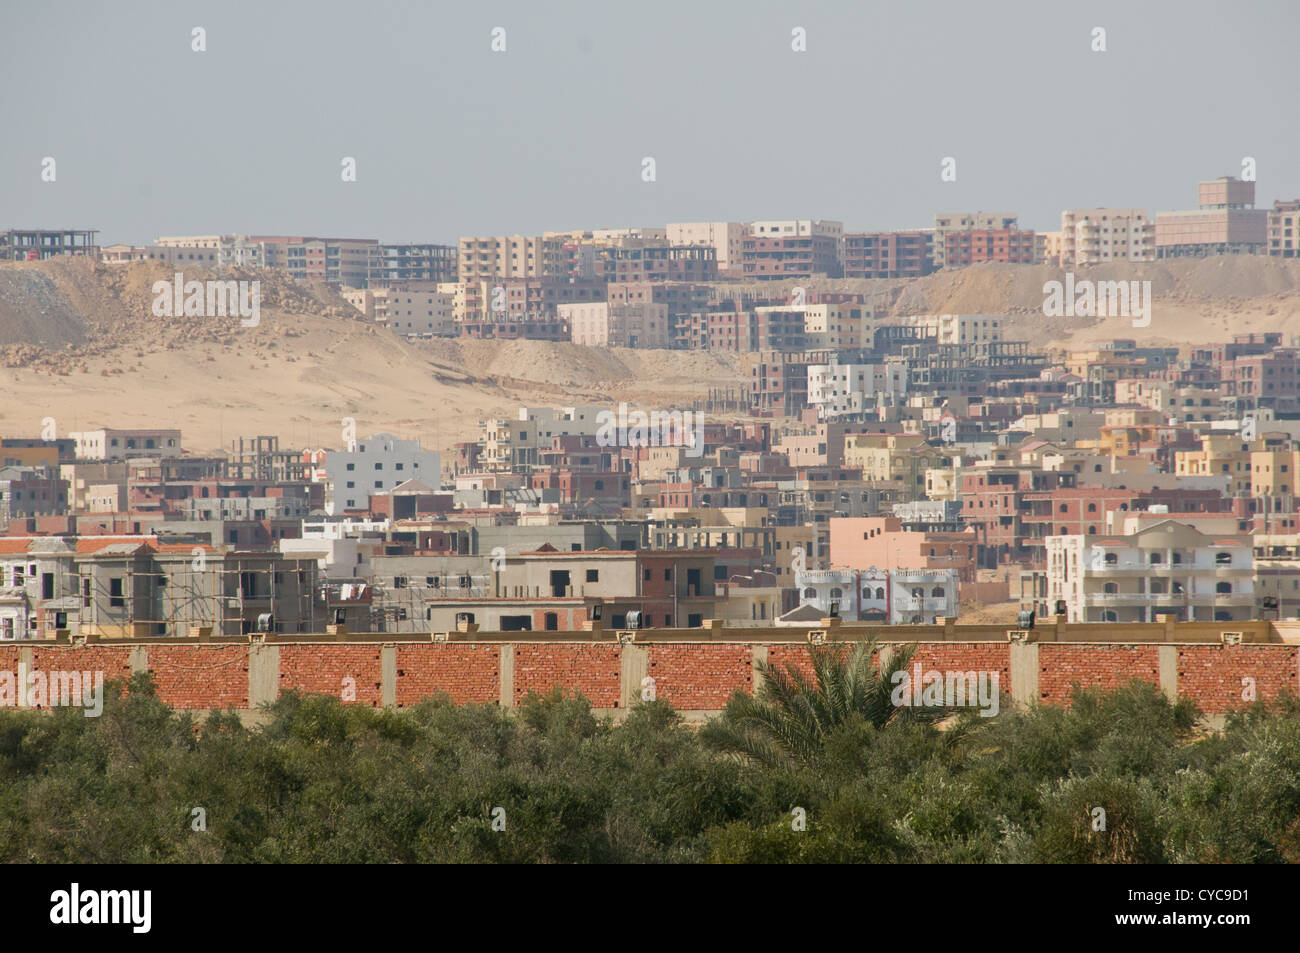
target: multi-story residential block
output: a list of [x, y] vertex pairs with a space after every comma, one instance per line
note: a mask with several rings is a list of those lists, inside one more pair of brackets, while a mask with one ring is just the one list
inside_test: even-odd
[[648, 303], [625, 305], [612, 305], [604, 302], [585, 304], [567, 304], [558, 306], [559, 317], [568, 323], [573, 343], [594, 347], [666, 348], [669, 344], [669, 326], [667, 305]]
[[1268, 212], [1267, 235], [1268, 246], [1267, 251], [1269, 255], [1288, 258], [1300, 257], [1300, 199], [1294, 200], [1275, 200], [1273, 209]]
[[679, 246], [664, 244], [654, 245], [638, 243], [629, 245], [607, 245], [596, 248], [594, 260], [594, 274], [597, 279], [607, 282], [639, 282], [650, 281], [689, 282], [704, 282], [716, 280], [718, 276], [716, 252], [712, 246]]
[[1018, 229], [1018, 216], [1009, 214], [975, 212], [977, 213], [948, 213], [936, 215], [931, 246], [933, 264], [936, 269], [948, 266], [947, 257], [947, 234], [954, 232], [969, 231], [975, 229], [985, 231]]
[[920, 277], [933, 272], [931, 244], [933, 240], [932, 233], [921, 231], [905, 232], [870, 232], [845, 234], [843, 238], [844, 248], [844, 277], [866, 279]]
[[1155, 259], [1155, 223], [1149, 218], [1145, 209], [1098, 208], [1089, 210], [1071, 209], [1062, 212], [1061, 243], [1059, 258], [1059, 265], [1090, 264], [1117, 260], [1150, 261]]
[[76, 456], [79, 461], [119, 461], [134, 457], [151, 456], [182, 456], [181, 430], [168, 429], [128, 429], [102, 428], [94, 431], [73, 432], [68, 435], [76, 443]]
[[1155, 622], [1161, 616], [1171, 616], [1177, 621], [1244, 621], [1257, 616], [1251, 536], [1206, 534], [1185, 523], [1167, 519], [1127, 535], [1063, 535], [1046, 537], [1046, 604], [1054, 612], [1059, 605], [1070, 622]]
[[739, 222], [693, 222], [689, 223], [669, 223], [666, 228], [666, 240], [672, 246], [706, 246], [714, 249], [719, 277], [740, 276], [743, 272], [742, 252], [744, 239], [748, 231], [748, 224]]
[[497, 472], [508, 471], [523, 471], [540, 464], [539, 451], [552, 446], [555, 437], [576, 436], [595, 436], [602, 424], [602, 408], [595, 406], [575, 406], [562, 408], [520, 407], [515, 419], [496, 418], [479, 422], [481, 449], [479, 460], [484, 470]]
[[861, 414], [874, 409], [881, 403], [891, 403], [903, 400], [907, 394], [908, 373], [906, 365], [901, 363], [871, 364], [807, 364], [808, 384], [808, 405], [817, 409], [819, 418], [823, 419]]
[[453, 282], [457, 280], [458, 250], [456, 246], [428, 243], [418, 244], [381, 244], [369, 261], [370, 271], [367, 281], [367, 287], [384, 287], [403, 286], [411, 282]]
[[454, 307], [455, 295], [427, 283], [413, 282], [403, 286], [379, 287], [370, 292], [375, 320], [401, 335], [426, 337], [439, 336], [456, 337], [459, 333], [459, 326], [456, 321]]
[[917, 329], [924, 337], [932, 339], [940, 345], [962, 346], [983, 345], [1002, 341], [1002, 318], [996, 315], [984, 314], [942, 314], [913, 316], [905, 319], [907, 325]]
[[459, 281], [466, 282], [521, 277], [559, 277], [567, 274], [565, 262], [564, 238], [557, 236], [513, 236], [464, 237], [460, 239], [457, 276]]
[[876, 566], [888, 569], [953, 570], [961, 582], [975, 582], [977, 536], [972, 528], [956, 532], [940, 531], [913, 531], [905, 529], [902, 518], [881, 517], [833, 518], [829, 520], [830, 568], [852, 568], [864, 566]]
[[1157, 213], [1155, 225], [1155, 245], [1157, 258], [1197, 256], [1238, 253], [1249, 254], [1262, 253], [1267, 250], [1269, 211], [1254, 208], [1255, 183], [1230, 177], [1222, 177], [1198, 184], [1199, 209], [1186, 211], [1166, 211]]
[[353, 442], [350, 448], [326, 451], [323, 467], [327, 485], [324, 508], [330, 516], [348, 510], [369, 509], [369, 495], [387, 491], [413, 478], [436, 488], [441, 482], [440, 455], [436, 452], [423, 450], [418, 440], [402, 440], [391, 434], [380, 433]]
[[944, 267], [958, 267], [987, 262], [999, 262], [1033, 264], [1038, 260], [1035, 233], [1031, 230], [1021, 230], [1014, 228], [996, 229], [970, 229], [949, 231], [944, 234]]
[[[742, 251], [743, 276], [748, 279], [768, 280], [807, 279], [817, 276], [837, 278], [843, 276], [842, 253], [842, 236], [820, 233], [806, 234], [761, 234], [753, 232], [743, 240]], [[755, 223], [751, 228], [756, 230], [762, 223]]]

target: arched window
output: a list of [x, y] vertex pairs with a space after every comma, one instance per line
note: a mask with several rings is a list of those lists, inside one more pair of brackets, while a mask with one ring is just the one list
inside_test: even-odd
[[1117, 583], [1113, 582], [1107, 582], [1104, 586], [1104, 593], [1118, 593], [1118, 587]]
[[940, 586], [937, 586], [932, 589], [931, 594], [931, 598], [945, 598], [945, 592], [944, 588]]
[[1089, 503], [1087, 508], [1087, 512], [1092, 513], [1096, 512], [1097, 508], [1095, 503]]
[[839, 587], [833, 587], [830, 592], [831, 599], [841, 599], [843, 595], [843, 590]]
[[1097, 531], [1095, 525], [1090, 525], [1088, 528], [1088, 534], [1095, 535]]
[[1068, 512], [1068, 508], [1067, 504], [1063, 503], [1059, 505], [1059, 512], [1064, 513]]
[[1151, 552], [1149, 555], [1149, 563], [1152, 565], [1156, 565], [1163, 562], [1163, 557], [1161, 553], [1157, 552]]
[[878, 600], [883, 600], [885, 597], [885, 591], [883, 587], [877, 587], [875, 597]]
[[1218, 552], [1215, 558], [1216, 565], [1223, 566], [1232, 564], [1232, 557], [1230, 553], [1226, 552]]
[[803, 594], [805, 599], [812, 599], [816, 597], [817, 593], [815, 587], [806, 587]]

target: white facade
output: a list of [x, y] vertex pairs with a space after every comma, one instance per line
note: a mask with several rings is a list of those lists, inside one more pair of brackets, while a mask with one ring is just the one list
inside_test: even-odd
[[390, 434], [381, 433], [355, 441], [353, 449], [326, 451], [324, 470], [327, 482], [325, 510], [330, 516], [345, 509], [363, 509], [369, 507], [369, 495], [387, 492], [408, 479], [416, 478], [435, 488], [441, 483], [440, 455], [435, 451], [423, 451], [418, 440], [401, 440]]
[[1002, 340], [1001, 330], [1002, 316], [986, 314], [942, 314], [912, 316], [905, 320], [908, 325], [923, 329], [934, 336], [939, 344], [957, 345], [986, 344]]
[[741, 222], [693, 222], [689, 223], [669, 223], [666, 228], [667, 243], [676, 246], [709, 246], [715, 249], [719, 272], [742, 270], [743, 241], [749, 226]]
[[537, 450], [551, 447], [553, 437], [578, 435], [595, 437], [601, 425], [600, 416], [604, 408], [594, 406], [575, 406], [563, 408], [537, 408], [521, 407], [515, 420], [498, 418], [480, 422], [481, 464], [486, 470], [510, 470], [518, 466], [527, 466], [538, 462]]
[[906, 364], [829, 364], [825, 365], [808, 365], [808, 404], [818, 409], [819, 419], [864, 412], [881, 403], [904, 398], [907, 392], [908, 374]]
[[1069, 622], [1155, 622], [1158, 615], [1171, 615], [1181, 621], [1246, 621], [1256, 614], [1252, 538], [1248, 535], [1209, 535], [1176, 520], [1165, 520], [1129, 535], [1062, 535], [1045, 537], [1048, 611], [1063, 600]]
[[650, 302], [625, 305], [612, 305], [605, 302], [593, 303], [571, 303], [559, 305], [557, 309], [558, 315], [569, 323], [571, 342], [586, 346], [658, 348], [667, 347], [669, 342], [669, 326], [667, 306]]
[[406, 336], [455, 336], [459, 333], [455, 309], [456, 294], [442, 290], [423, 290], [417, 291], [394, 288], [372, 290], [375, 320], [384, 321], [391, 330]]
[[68, 436], [75, 441], [76, 459], [89, 461], [104, 460], [118, 461], [137, 456], [178, 457], [182, 455], [181, 430], [124, 430], [103, 428], [91, 431], [72, 432]]
[[1150, 261], [1155, 259], [1155, 226], [1145, 209], [1098, 208], [1090, 210], [1066, 210], [1062, 212], [1062, 239], [1060, 265], [1096, 263], [1117, 260]]
[[795, 584], [799, 592], [801, 605], [811, 605], [828, 615], [832, 602], [838, 604], [839, 617], [849, 621], [879, 621], [891, 624], [933, 623], [944, 618], [957, 616], [959, 600], [957, 571], [951, 569], [927, 570], [881, 569], [874, 566], [864, 570], [808, 570], [795, 572]]

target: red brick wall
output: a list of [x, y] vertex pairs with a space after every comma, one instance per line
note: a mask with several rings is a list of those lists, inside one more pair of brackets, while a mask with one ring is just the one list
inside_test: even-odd
[[720, 710], [735, 689], [752, 690], [752, 654], [749, 646], [730, 644], [646, 645], [648, 656], [648, 673], [655, 681], [656, 698], [667, 702], [680, 710]]
[[1085, 689], [1099, 686], [1104, 690], [1111, 690], [1136, 678], [1159, 684], [1158, 646], [1142, 646], [1090, 645], [1057, 643], [1039, 643], [1039, 697], [1042, 702], [1068, 705], [1073, 681]]
[[1300, 691], [1297, 672], [1299, 650], [1290, 646], [1266, 646], [1245, 644], [1235, 646], [1214, 645], [1180, 646], [1178, 650], [1178, 690], [1180, 697], [1189, 696], [1195, 699], [1202, 710], [1208, 713], [1221, 713], [1246, 707], [1250, 703], [1243, 698], [1243, 678], [1254, 679], [1255, 698], [1272, 702], [1284, 687], [1294, 694]]
[[79, 648], [68, 648], [41, 646], [37, 643], [32, 646], [32, 670], [60, 670], [86, 672], [102, 672], [105, 684], [116, 679], [124, 685], [131, 677], [130, 646], [106, 646], [90, 645]]
[[[222, 646], [204, 645], [181, 645], [173, 646], [150, 644], [147, 648], [149, 672], [153, 675], [159, 696], [169, 707], [200, 709], [223, 709], [229, 707], [244, 709], [248, 707], [248, 679], [249, 649], [247, 645]], [[63, 649], [54, 651], [74, 652], [79, 650]]]
[[500, 692], [500, 645], [429, 644], [398, 644], [396, 648], [397, 677], [396, 684], [396, 701], [398, 708], [412, 705], [444, 691], [457, 704], [498, 702]]
[[1010, 649], [1008, 643], [919, 643], [909, 665], [922, 664], [923, 670], [956, 671], [994, 672], [998, 672], [998, 694], [1010, 695], [1012, 688], [1010, 668]]
[[620, 708], [621, 651], [619, 646], [603, 644], [535, 644], [521, 643], [515, 645], [514, 690], [516, 704], [530, 691], [545, 695], [557, 683], [572, 691], [581, 692], [597, 708]]
[[325, 694], [342, 699], [345, 678], [355, 679], [355, 703], [372, 707], [382, 706], [382, 677], [381, 646], [377, 644], [358, 645], [338, 644], [303, 645], [280, 645], [280, 691], [296, 690], [302, 694], [312, 693]]

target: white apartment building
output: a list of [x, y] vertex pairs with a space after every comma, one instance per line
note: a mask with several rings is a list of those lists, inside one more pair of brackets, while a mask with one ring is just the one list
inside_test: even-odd
[[959, 345], [986, 344], [1001, 341], [1001, 316], [986, 314], [942, 314], [912, 316], [905, 319], [908, 325], [921, 329], [936, 338], [938, 344]]
[[[805, 341], [807, 349], [857, 349], [870, 348], [874, 341], [874, 333], [870, 323], [871, 311], [869, 305], [848, 303], [816, 303], [800, 307], [804, 314]], [[759, 307], [755, 311], [788, 310], [783, 308]]]
[[1169, 615], [1180, 621], [1246, 621], [1257, 615], [1251, 535], [1203, 533], [1184, 522], [1166, 519], [1126, 535], [1062, 535], [1046, 537], [1046, 603], [1050, 611], [1063, 602], [1068, 622], [1156, 622], [1159, 615]]
[[401, 440], [391, 434], [380, 433], [354, 442], [353, 448], [336, 451], [331, 449], [325, 453], [324, 471], [326, 480], [325, 511], [331, 515], [346, 509], [363, 509], [369, 507], [369, 497], [373, 494], [387, 492], [408, 479], [417, 479], [433, 488], [441, 484], [440, 456], [436, 451], [423, 451], [418, 440]]
[[900, 400], [907, 395], [908, 371], [905, 364], [827, 364], [823, 365], [808, 365], [808, 404], [817, 408], [819, 419], [858, 414], [872, 409], [882, 403]]
[[68, 435], [75, 442], [76, 458], [82, 461], [119, 461], [139, 456], [178, 457], [182, 454], [181, 431], [172, 429], [148, 429], [134, 430], [104, 428], [97, 430], [73, 432]]
[[668, 244], [676, 246], [707, 246], [715, 249], [719, 273], [734, 271], [738, 273], [743, 271], [742, 255], [744, 238], [748, 232], [749, 224], [741, 222], [692, 222], [688, 223], [669, 223], [666, 228], [666, 237]]
[[1060, 265], [1088, 264], [1118, 260], [1151, 261], [1155, 259], [1155, 222], [1149, 218], [1145, 209], [1098, 208], [1090, 210], [1063, 210], [1062, 215]]
[[834, 602], [840, 618], [850, 621], [877, 621], [890, 624], [932, 623], [958, 614], [958, 573], [953, 569], [913, 570], [880, 568], [873, 566], [864, 570], [808, 570], [795, 572], [795, 584], [799, 592], [801, 606], [813, 606], [827, 616]]
[[644, 348], [667, 348], [670, 333], [667, 304], [649, 302], [626, 305], [612, 305], [606, 302], [563, 303], [557, 307], [558, 316], [569, 323], [571, 342], [586, 346]]

